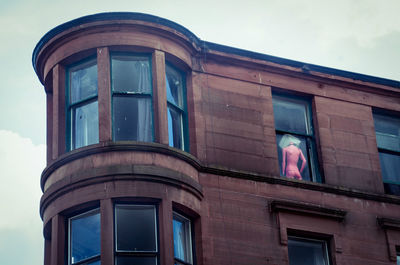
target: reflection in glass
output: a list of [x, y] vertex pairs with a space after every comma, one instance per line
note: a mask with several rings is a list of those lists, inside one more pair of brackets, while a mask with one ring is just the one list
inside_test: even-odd
[[181, 74], [173, 68], [168, 65], [166, 65], [166, 75], [167, 97], [167, 101], [181, 108], [183, 108], [182, 92], [183, 92], [183, 79]]
[[169, 145], [173, 147], [181, 149], [185, 149], [184, 142], [184, 130], [183, 132], [184, 124], [183, 126], [185, 111], [183, 94], [184, 92], [184, 78], [182, 74], [177, 70], [170, 66], [171, 65], [166, 64], [166, 88], [168, 111], [168, 125]]
[[85, 63], [74, 68], [71, 68], [70, 73], [70, 104], [78, 102], [97, 95], [97, 66], [96, 61], [90, 61], [92, 62]]
[[98, 104], [96, 100], [94, 102], [74, 108], [73, 111], [73, 149], [78, 148], [99, 142], [98, 119]]
[[379, 148], [400, 152], [400, 119], [398, 118], [376, 114], [374, 114], [374, 119], [376, 134], [377, 143]]
[[141, 93], [151, 93], [151, 80], [150, 63], [148, 57], [134, 56], [122, 56], [112, 56], [112, 87], [114, 92]]
[[[78, 262], [95, 256], [100, 255], [100, 214], [97, 209], [97, 211], [74, 217], [70, 219], [70, 259], [71, 265]], [[96, 262], [91, 264], [101, 264]]]
[[169, 145], [180, 149], [183, 149], [183, 134], [182, 113], [178, 112], [173, 108], [168, 107], [168, 123], [169, 141]]
[[310, 171], [307, 162], [309, 159], [307, 149], [307, 141], [305, 137], [298, 136], [294, 136], [289, 134], [277, 134], [276, 136], [278, 148], [278, 156], [280, 168], [281, 175], [290, 178], [294, 178], [302, 180], [306, 180], [311, 181]]
[[157, 263], [157, 258], [155, 257], [147, 257], [141, 256], [143, 257], [133, 256], [120, 256], [116, 258], [116, 265], [156, 265]]
[[383, 180], [386, 182], [393, 183], [400, 183], [400, 173], [399, 175], [400, 169], [400, 156], [382, 152], [379, 152], [380, 161], [382, 173]]
[[328, 256], [326, 242], [324, 241], [303, 239], [291, 237], [289, 237], [288, 242], [289, 264], [292, 265], [329, 265], [329, 261]]
[[116, 225], [115, 224], [116, 233], [116, 250], [119, 251], [146, 252], [152, 252], [157, 251], [156, 226], [155, 206], [151, 205], [115, 205]]
[[152, 141], [152, 123], [151, 100], [150, 98], [134, 97], [124, 97], [114, 96], [113, 107], [113, 116], [114, 118], [113, 123], [114, 141], [139, 141], [148, 142]]
[[308, 134], [309, 132], [307, 121], [307, 106], [303, 102], [299, 102], [292, 100], [287, 99], [286, 101], [278, 99], [280, 97], [274, 97], [273, 104], [274, 113], [275, 127], [277, 130], [295, 132], [297, 133]]
[[174, 212], [173, 219], [173, 228], [174, 250], [174, 256], [177, 264], [179, 261], [183, 261], [187, 263], [192, 264], [192, 254], [191, 231], [191, 227], [190, 220]]

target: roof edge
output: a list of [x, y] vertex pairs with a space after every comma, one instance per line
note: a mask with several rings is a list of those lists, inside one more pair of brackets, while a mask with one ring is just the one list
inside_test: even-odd
[[333, 75], [360, 81], [373, 83], [392, 87], [400, 89], [400, 81], [368, 75], [344, 70], [317, 65], [293, 60], [274, 56], [261, 53], [254, 52], [247, 50], [237, 48], [210, 42], [204, 41], [204, 48], [218, 51], [237, 55], [250, 58], [255, 59], [266, 61], [274, 63], [301, 69], [306, 69], [307, 72], [312, 71]]
[[180, 32], [197, 44], [201, 42], [199, 38], [193, 33], [189, 30], [181, 25], [170, 20], [153, 15], [143, 13], [133, 12], [104, 12], [85, 16], [74, 19], [57, 26], [46, 33], [39, 41], [35, 47], [33, 51], [32, 58], [32, 64], [35, 71], [37, 73], [36, 63], [39, 53], [44, 46], [48, 42], [57, 35], [69, 29], [83, 24], [100, 21], [117, 20], [139, 20], [143, 21], [156, 23], [162, 25], [167, 26]]
[[54, 37], [62, 32], [74, 27], [87, 23], [111, 20], [138, 20], [155, 23], [169, 27], [178, 31], [186, 36], [205, 52], [208, 50], [213, 50], [245, 57], [274, 63], [297, 68], [302, 69], [306, 72], [312, 71], [347, 78], [364, 82], [372, 83], [400, 89], [400, 81], [363, 74], [312, 64], [279, 57], [228, 46], [202, 40], [189, 30], [183, 26], [170, 20], [153, 15], [143, 13], [131, 12], [105, 12], [84, 16], [64, 23], [48, 31], [39, 41], [33, 50], [32, 59], [32, 64], [36, 74], [38, 74], [36, 64], [41, 49]]

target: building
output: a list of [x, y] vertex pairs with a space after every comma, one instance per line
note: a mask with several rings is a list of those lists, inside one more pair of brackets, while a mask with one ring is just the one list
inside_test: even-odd
[[78, 264], [195, 264], [199, 265], [248, 264], [295, 265], [386, 265], [399, 263], [400, 231], [400, 82], [264, 55], [203, 41], [185, 28], [169, 20], [141, 13], [103, 13], [79, 18], [52, 29], [39, 42], [33, 52], [33, 66], [45, 89], [47, 100], [47, 165], [41, 177], [42, 196], [40, 206], [45, 244], [45, 265]]

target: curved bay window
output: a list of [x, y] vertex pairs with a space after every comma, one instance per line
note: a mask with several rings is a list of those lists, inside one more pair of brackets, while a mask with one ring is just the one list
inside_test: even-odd
[[174, 255], [175, 265], [189, 265], [193, 264], [192, 243], [191, 225], [191, 221], [187, 218], [175, 212], [173, 214], [173, 231], [174, 251]]
[[68, 68], [67, 73], [68, 90], [67, 103], [67, 108], [68, 112], [67, 119], [67, 146], [69, 150], [71, 150], [99, 142], [98, 108], [98, 102], [97, 97], [98, 93], [97, 72], [97, 64], [96, 59], [93, 59]]
[[157, 220], [156, 205], [151, 205], [116, 204], [115, 207], [115, 251], [116, 255], [115, 264], [120, 265], [141, 264], [146, 265], [154, 265], [158, 264], [159, 254], [158, 243]]
[[186, 115], [185, 111], [186, 107], [185, 96], [185, 78], [183, 74], [179, 71], [173, 67], [166, 63], [166, 85], [167, 105], [168, 127], [168, 132], [169, 144], [170, 146], [184, 150], [188, 150], [186, 141], [187, 137], [185, 137], [186, 119]]
[[118, 54], [111, 55], [111, 71], [112, 103], [113, 137], [114, 141], [138, 141], [149, 142], [153, 141], [152, 92], [152, 83], [150, 57], [146, 56]]
[[315, 139], [312, 125], [311, 104], [307, 99], [298, 97], [289, 97], [273, 94], [273, 106], [276, 134], [278, 154], [281, 176], [294, 179], [321, 182], [317, 162]]
[[68, 264], [71, 265], [85, 264], [86, 265], [100, 265], [100, 215], [99, 208], [73, 217], [68, 219]]

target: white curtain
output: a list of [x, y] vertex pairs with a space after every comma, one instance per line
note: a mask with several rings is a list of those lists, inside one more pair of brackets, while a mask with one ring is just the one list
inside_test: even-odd
[[[152, 121], [151, 102], [151, 98], [138, 98], [138, 113], [137, 140], [140, 141], [148, 142], [152, 141]], [[150, 70], [149, 65], [147, 61], [143, 62], [144, 61], [136, 61], [133, 65], [135, 73], [138, 73], [138, 92], [143, 93], [151, 93], [151, 85]]]

